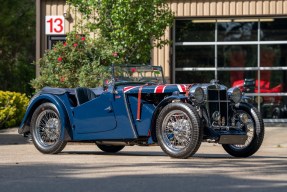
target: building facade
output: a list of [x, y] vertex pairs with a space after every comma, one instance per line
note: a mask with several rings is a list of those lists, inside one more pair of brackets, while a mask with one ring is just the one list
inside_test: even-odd
[[[166, 78], [172, 83], [182, 83], [207, 82], [213, 79], [217, 79], [222, 83], [232, 87], [237, 86], [246, 92], [247, 95], [254, 99], [254, 104], [258, 107], [266, 122], [287, 122], [287, 111], [286, 107], [287, 103], [287, 0], [167, 0], [171, 9], [175, 14], [175, 20], [172, 28], [166, 30], [165, 37], [173, 42], [171, 46], [166, 46], [161, 49], [154, 49], [152, 53], [152, 64], [163, 66]], [[60, 41], [64, 41], [65, 34], [73, 29], [76, 20], [81, 18], [80, 13], [69, 13], [70, 8], [64, 0], [36, 0], [37, 6], [37, 59], [41, 57], [46, 49], [52, 48], [53, 43]], [[45, 16], [64, 16], [63, 34], [59, 35], [49, 34], [45, 33]], [[39, 74], [39, 68], [36, 73]]]

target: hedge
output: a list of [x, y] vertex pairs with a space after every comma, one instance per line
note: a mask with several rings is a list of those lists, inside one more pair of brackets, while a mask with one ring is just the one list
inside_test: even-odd
[[0, 91], [0, 129], [9, 127], [18, 126], [21, 122], [22, 119], [24, 115], [29, 102], [29, 98], [24, 94], [20, 93], [5, 91]]

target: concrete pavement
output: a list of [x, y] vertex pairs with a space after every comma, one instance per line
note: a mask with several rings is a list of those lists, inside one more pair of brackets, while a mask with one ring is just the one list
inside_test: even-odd
[[[287, 148], [287, 124], [286, 127], [265, 127], [265, 136], [264, 140], [263, 145], [269, 147], [282, 147]], [[10, 144], [8, 145], [15, 144], [25, 144], [29, 143], [26, 138], [23, 138], [23, 136], [19, 135], [17, 131], [18, 131], [18, 128], [14, 127], [16, 128], [3, 129], [1, 130], [0, 128], [0, 145], [5, 144]]]
[[33, 145], [16, 133], [16, 129], [0, 131], [0, 191], [6, 192], [19, 191], [30, 191], [35, 192], [56, 191], [111, 191], [115, 192], [128, 191], [228, 191], [285, 191], [287, 190], [287, 128], [272, 127], [266, 129], [266, 136], [262, 147], [254, 156], [247, 158], [234, 158], [225, 153], [220, 145], [210, 144], [203, 143], [199, 151], [192, 157], [188, 159], [173, 159], [167, 156], [161, 151], [159, 147], [127, 147], [122, 151], [116, 154], [110, 154], [104, 153], [97, 149], [94, 144], [68, 144], [62, 153], [55, 155], [44, 155], [38, 152]]

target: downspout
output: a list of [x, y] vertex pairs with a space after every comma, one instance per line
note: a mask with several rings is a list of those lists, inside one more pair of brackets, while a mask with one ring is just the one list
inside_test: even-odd
[[[41, 55], [41, 0], [36, 0], [36, 62], [40, 59]], [[36, 65], [36, 77], [39, 77], [40, 75], [40, 67], [37, 63]]]

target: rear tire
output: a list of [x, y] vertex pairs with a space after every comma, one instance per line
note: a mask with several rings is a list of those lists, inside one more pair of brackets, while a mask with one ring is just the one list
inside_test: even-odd
[[104, 152], [111, 153], [115, 153], [121, 151], [125, 146], [110, 145], [96, 144], [98, 148]]
[[171, 103], [164, 107], [160, 113], [157, 119], [156, 128], [156, 134], [158, 142], [161, 148], [165, 153], [171, 157], [176, 158], [180, 158], [184, 159], [189, 157], [196, 153], [200, 146], [202, 139], [202, 129], [200, 128], [199, 117], [195, 109], [190, 104], [182, 103], [178, 103], [174, 102], [176, 103]]
[[55, 154], [61, 152], [64, 148], [66, 146], [67, 142], [61, 139], [62, 123], [59, 116], [59, 113], [55, 105], [51, 103], [43, 103], [36, 109], [32, 116], [31, 123], [31, 130], [32, 140], [35, 147], [41, 152], [45, 154]]

